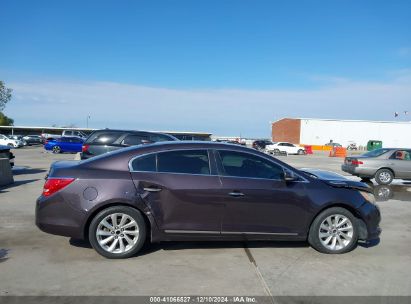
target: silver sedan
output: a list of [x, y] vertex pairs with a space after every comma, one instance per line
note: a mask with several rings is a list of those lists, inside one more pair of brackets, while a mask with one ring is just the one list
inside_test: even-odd
[[385, 185], [389, 184], [396, 178], [400, 179], [411, 180], [411, 148], [383, 148], [371, 151], [359, 156], [346, 157], [343, 165], [342, 166], [342, 170], [356, 176], [360, 177], [364, 180], [368, 180], [375, 178], [376, 183]]

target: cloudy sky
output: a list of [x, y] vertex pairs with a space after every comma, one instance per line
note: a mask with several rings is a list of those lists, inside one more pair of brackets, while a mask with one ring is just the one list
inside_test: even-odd
[[15, 125], [74, 125], [85, 127], [87, 114], [92, 115], [88, 125], [97, 128], [103, 127], [154, 130], [181, 130], [206, 131], [220, 135], [269, 137], [269, 122], [284, 117], [309, 117], [376, 120], [394, 120], [394, 112], [400, 112], [399, 120], [411, 120], [403, 111], [411, 109], [411, 1], [263, 1], [259, 0], [149, 1], [17, 1], [7, 0], [2, 2], [0, 13], [0, 79], [13, 89], [13, 99], [4, 112], [15, 120]]

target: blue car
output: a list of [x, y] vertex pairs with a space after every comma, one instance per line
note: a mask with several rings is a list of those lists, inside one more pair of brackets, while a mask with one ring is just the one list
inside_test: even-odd
[[44, 146], [45, 149], [54, 153], [71, 152], [81, 152], [82, 150], [83, 141], [81, 138], [75, 137], [63, 137], [56, 139], [47, 141]]

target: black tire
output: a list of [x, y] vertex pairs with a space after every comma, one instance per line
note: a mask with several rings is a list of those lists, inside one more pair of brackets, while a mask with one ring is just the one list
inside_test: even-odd
[[13, 148], [14, 146], [14, 145], [10, 143], [8, 144], [7, 145], [7, 146]]
[[388, 169], [381, 169], [377, 171], [374, 177], [376, 182], [380, 185], [386, 185], [390, 184], [393, 180], [394, 179], [394, 175], [392, 171]]
[[[325, 210], [318, 215], [314, 220], [310, 228], [308, 239], [309, 244], [315, 249], [321, 253], [332, 254], [339, 254], [346, 253], [352, 250], [357, 246], [358, 236], [358, 221], [356, 217], [352, 213], [346, 209], [341, 207], [332, 207]], [[333, 215], [341, 215], [349, 219], [351, 223], [353, 228], [352, 232], [352, 236], [348, 244], [344, 248], [332, 250], [328, 248], [322, 243], [319, 235], [320, 233], [320, 226], [326, 219]]]
[[300, 155], [304, 155], [305, 153], [303, 149], [299, 149], [301, 150], [298, 150], [297, 154]]
[[61, 148], [59, 146], [55, 146], [52, 148], [52, 152], [56, 154], [61, 153]]
[[[146, 240], [146, 231], [147, 229], [145, 221], [143, 217], [139, 211], [133, 208], [125, 206], [114, 206], [103, 210], [96, 215], [91, 222], [89, 227], [88, 236], [90, 243], [95, 250], [101, 255], [107, 258], [112, 259], [119, 259], [128, 258], [133, 256], [141, 249], [144, 244]], [[98, 241], [96, 236], [97, 230], [101, 221], [108, 216], [115, 213], [120, 213], [125, 214], [132, 218], [137, 224], [139, 232], [137, 241], [131, 248], [126, 251], [122, 253], [113, 253], [108, 251], [101, 246]]]
[[365, 182], [366, 183], [370, 182], [371, 178], [369, 177], [361, 177], [361, 182]]

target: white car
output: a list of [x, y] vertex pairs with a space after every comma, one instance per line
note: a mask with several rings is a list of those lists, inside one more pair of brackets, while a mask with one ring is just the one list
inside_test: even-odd
[[267, 152], [273, 152], [277, 150], [281, 152], [285, 152], [288, 154], [296, 154], [301, 155], [306, 154], [305, 148], [301, 146], [297, 145], [287, 142], [277, 142], [271, 145], [267, 145], [266, 148]]
[[11, 139], [6, 136], [2, 134], [0, 134], [0, 145], [8, 146], [11, 147], [18, 148], [23, 146], [23, 144], [20, 140], [12, 139]]

